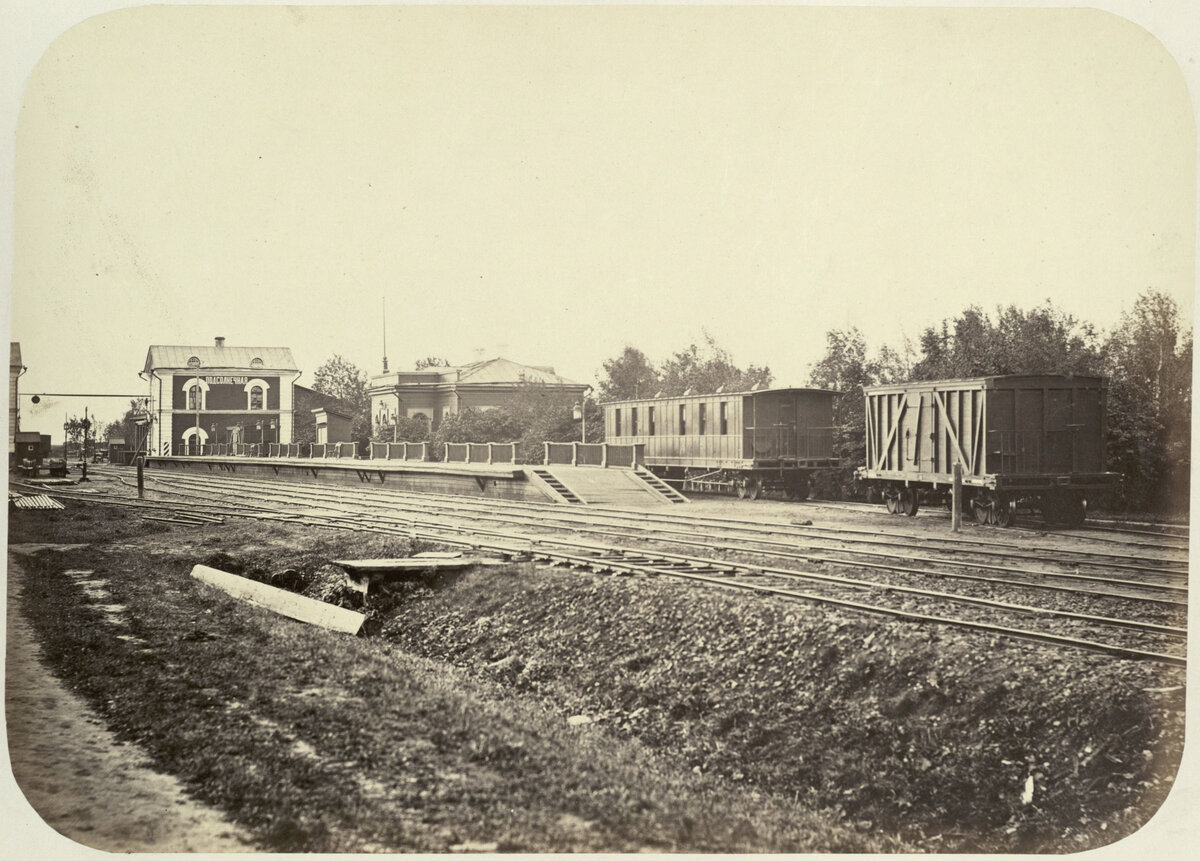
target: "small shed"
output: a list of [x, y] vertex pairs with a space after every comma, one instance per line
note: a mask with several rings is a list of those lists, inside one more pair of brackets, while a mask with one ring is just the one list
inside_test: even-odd
[[26, 461], [35, 464], [40, 463], [49, 456], [48, 435], [47, 444], [43, 447], [42, 435], [38, 432], [18, 431], [14, 435], [14, 449], [13, 462], [19, 465]]
[[125, 439], [120, 437], [110, 437], [108, 440], [108, 462], [112, 464], [121, 464], [125, 463], [124, 457], [127, 448]]
[[352, 417], [348, 414], [326, 407], [311, 410], [315, 418], [316, 430], [316, 444], [348, 442], [352, 441]]

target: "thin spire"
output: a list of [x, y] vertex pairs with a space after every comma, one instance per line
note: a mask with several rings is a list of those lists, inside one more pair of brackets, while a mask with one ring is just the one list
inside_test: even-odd
[[388, 364], [386, 340], [386, 296], [381, 297], [382, 309], [383, 347], [382, 369], [385, 374], [388, 370]]

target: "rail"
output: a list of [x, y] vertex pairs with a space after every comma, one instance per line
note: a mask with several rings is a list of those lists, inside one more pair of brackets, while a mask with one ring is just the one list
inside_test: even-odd
[[[1176, 642], [1187, 634], [1182, 627], [1012, 603], [897, 584], [836, 576], [818, 571], [774, 568], [755, 560], [750, 563], [580, 542], [578, 538], [514, 533], [511, 522], [492, 530], [481, 526], [482, 520], [504, 521], [504, 517], [471, 515], [463, 525], [425, 519], [427, 501], [415, 499], [407, 514], [398, 510], [395, 492], [372, 502], [354, 497], [369, 509], [350, 516], [346, 509], [346, 490], [331, 488], [315, 495], [309, 487], [300, 491], [310, 510], [299, 519], [294, 512], [275, 513], [265, 506], [246, 503], [248, 489], [277, 483], [239, 480], [223, 475], [220, 480], [174, 477], [167, 484], [180, 490], [192, 485], [202, 498], [213, 493], [215, 483], [231, 486], [225, 491], [236, 497], [235, 510], [257, 509], [248, 515], [332, 525], [351, 523], [359, 529], [366, 518], [375, 529], [405, 530], [411, 536], [497, 549], [514, 549], [523, 554], [605, 570], [648, 571], [832, 605], [924, 623], [936, 623], [1110, 654], [1116, 657], [1153, 660], [1184, 666], [1186, 659], [1177, 653], [1151, 652], [1138, 638], [1150, 634]], [[1093, 625], [1099, 629], [1136, 631], [1121, 642], [1078, 639], [1072, 627], [1067, 635], [1024, 627], [1016, 628], [991, 615], [998, 612]], [[740, 572], [805, 581], [824, 592], [800, 592], [771, 585], [733, 581], [729, 575]], [[977, 608], [977, 618], [950, 617], [907, 605], [913, 598]], [[907, 596], [903, 607], [851, 599], [828, 589], [863, 591], [882, 597], [899, 591]], [[864, 563], [823, 557], [822, 562], [860, 568]], [[119, 500], [87, 497], [87, 502], [114, 503]], [[232, 513], [227, 502], [215, 507], [222, 514]], [[678, 543], [695, 543], [694, 529], [688, 538], [680, 538]], [[191, 502], [189, 509], [210, 507]], [[131, 500], [122, 504], [146, 506]], [[328, 510], [327, 515], [317, 514], [322, 507]], [[879, 564], [868, 564], [869, 568], [887, 567]], [[1114, 596], [1127, 600], [1134, 596]]]

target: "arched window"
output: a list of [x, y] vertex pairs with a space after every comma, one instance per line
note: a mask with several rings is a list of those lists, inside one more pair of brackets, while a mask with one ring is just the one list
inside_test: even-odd
[[185, 395], [188, 410], [206, 410], [206, 398], [209, 387], [207, 382], [204, 378], [197, 376], [192, 376], [183, 379], [181, 388]]
[[248, 381], [244, 387], [247, 399], [247, 409], [253, 411], [266, 409], [267, 405], [267, 393], [269, 389], [269, 383], [262, 379], [255, 378]]

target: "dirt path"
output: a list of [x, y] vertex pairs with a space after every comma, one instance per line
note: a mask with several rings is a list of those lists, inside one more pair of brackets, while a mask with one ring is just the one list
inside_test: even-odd
[[[8, 567], [5, 710], [11, 767], [21, 792], [45, 822], [60, 834], [83, 845], [111, 852], [245, 852], [254, 850], [243, 833], [214, 810], [189, 799], [176, 779], [153, 771], [146, 756], [136, 747], [117, 741], [83, 701], [65, 688], [43, 665], [33, 633], [20, 611], [24, 572], [11, 552]], [[23, 849], [32, 848], [28, 842], [71, 851], [51, 834], [40, 834], [35, 824], [13, 830], [11, 824], [3, 844], [20, 834]], [[19, 791], [5, 786], [5, 798]], [[34, 815], [17, 818], [24, 825]]]

